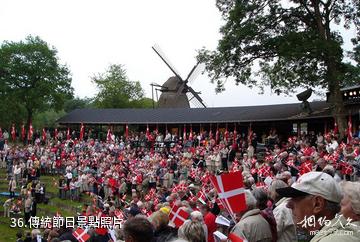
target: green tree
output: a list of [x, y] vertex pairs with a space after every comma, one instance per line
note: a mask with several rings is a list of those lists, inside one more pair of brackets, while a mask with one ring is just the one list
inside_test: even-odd
[[15, 42], [6, 41], [1, 45], [0, 52], [0, 97], [11, 102], [15, 102], [16, 106], [22, 107], [26, 110], [27, 126], [32, 119], [34, 114], [47, 110], [51, 108], [57, 111], [62, 109], [66, 99], [72, 97], [73, 91], [71, 84], [70, 72], [66, 66], [60, 64], [57, 55], [57, 50], [53, 47], [49, 47], [49, 45], [38, 37], [28, 36], [25, 41]]
[[4, 97], [6, 96], [1, 96], [0, 109], [0, 126], [3, 130], [5, 127], [8, 131], [14, 122], [17, 128], [18, 127], [23, 123], [26, 118], [26, 111], [23, 105], [19, 104], [15, 98], [10, 96]]
[[86, 98], [74, 97], [76, 98], [66, 100], [65, 104], [64, 105], [64, 111], [68, 113], [69, 112], [76, 109], [89, 108], [91, 108], [93, 105], [93, 100], [90, 98], [84, 97]]
[[46, 128], [55, 128], [56, 126], [56, 121], [62, 117], [66, 114], [64, 110], [56, 111], [52, 110], [54, 109], [49, 109], [49, 110], [42, 112], [36, 113], [34, 116], [33, 122], [32, 123], [34, 128], [40, 131], [45, 127]]
[[144, 97], [139, 100], [133, 102], [134, 107], [137, 108], [150, 108], [157, 107], [157, 102], [155, 102], [150, 98]]
[[[274, 89], [278, 89], [285, 93], [290, 93], [299, 87], [305, 88], [312, 87], [322, 88], [330, 92], [330, 101], [334, 115], [338, 122], [340, 131], [343, 133], [346, 125], [344, 108], [340, 88], [350, 82], [355, 83], [359, 81], [359, 65], [355, 66], [353, 62], [345, 62], [346, 52], [342, 49], [343, 35], [351, 33], [351, 28], [356, 28], [356, 34], [352, 40], [353, 46], [357, 45], [360, 38], [360, 0], [290, 0], [286, 2], [279, 0], [217, 0], [217, 6], [221, 12], [226, 23], [220, 30], [222, 36], [215, 51], [201, 50], [198, 57], [200, 61], [204, 62], [212, 80], [218, 83], [217, 90], [222, 92], [224, 80], [231, 77], [235, 79], [236, 83], [241, 83], [251, 87], [256, 86], [260, 87], [269, 86]], [[359, 61], [357, 48], [357, 55], [355, 51], [350, 53], [355, 61]], [[338, 32], [334, 26], [341, 24], [345, 31]]]
[[105, 72], [94, 76], [92, 80], [96, 85], [99, 90], [98, 94], [95, 96], [94, 101], [95, 106], [99, 108], [139, 108], [146, 104], [143, 99], [144, 97], [144, 92], [139, 82], [130, 81], [127, 76], [124, 68], [122, 65], [112, 64]]

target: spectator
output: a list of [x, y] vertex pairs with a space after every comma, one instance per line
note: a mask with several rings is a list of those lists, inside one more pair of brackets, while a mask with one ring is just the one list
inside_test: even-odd
[[149, 219], [153, 226], [155, 231], [154, 236], [154, 242], [157, 242], [168, 241], [177, 237], [177, 231], [173, 228], [169, 226], [168, 227], [169, 219], [168, 214], [165, 214], [167, 213], [161, 211], [157, 211], [151, 215]]
[[140, 217], [129, 218], [125, 223], [123, 229], [125, 242], [148, 242], [153, 240], [154, 236], [154, 229], [152, 225], [146, 218]]
[[200, 210], [203, 216], [205, 225], [206, 225], [207, 229], [207, 240], [208, 242], [212, 242], [214, 241], [213, 232], [215, 232], [217, 227], [216, 222], [215, 224], [216, 216], [216, 215], [210, 211], [210, 209], [208, 205], [207, 204], [204, 204], [200, 205]]
[[201, 212], [197, 211], [192, 211], [194, 212], [191, 212], [190, 216], [190, 220], [193, 221], [201, 223], [202, 227], [203, 227], [204, 233], [206, 240], [207, 242], [208, 240], [208, 230], [206, 224], [204, 222], [204, 218]]
[[3, 205], [4, 209], [4, 217], [9, 217], [10, 219], [10, 211], [12, 206], [13, 200], [13, 198], [10, 198], [6, 200]]
[[275, 203], [273, 211], [274, 216], [276, 221], [278, 240], [278, 242], [297, 242], [296, 230], [296, 226], [293, 221], [292, 212], [287, 206], [288, 198], [282, 197], [276, 192], [276, 189], [288, 187], [288, 186], [284, 181], [280, 180], [274, 180], [271, 184], [268, 191], [270, 197]]
[[16, 181], [14, 177], [12, 177], [9, 183], [9, 188], [10, 198], [14, 198], [15, 196], [15, 192], [17, 184]]
[[22, 231], [18, 231], [16, 234], [17, 240], [16, 238], [16, 242], [24, 242], [23, 238], [22, 240], [23, 235]]
[[256, 188], [252, 190], [252, 194], [253, 194], [257, 201], [257, 208], [261, 210], [261, 214], [265, 219], [268, 223], [270, 227], [272, 235], [272, 240], [273, 242], [277, 242], [277, 227], [273, 212], [271, 208], [267, 205], [269, 201], [267, 194], [262, 188]]
[[29, 231], [27, 231], [25, 235], [25, 237], [24, 242], [32, 242], [31, 232]]
[[245, 237], [248, 241], [257, 242], [272, 242], [272, 235], [270, 227], [267, 221], [263, 217], [260, 212], [260, 209], [256, 208], [257, 202], [255, 198], [249, 190], [245, 190], [245, 195], [247, 210], [239, 214], [237, 214], [238, 222], [234, 227], [231, 232], [241, 237]]
[[340, 183], [344, 195], [341, 201], [341, 215], [334, 219], [335, 223], [333, 223], [329, 226], [326, 226], [321, 230], [325, 233], [319, 233], [311, 240], [314, 241], [360, 241], [360, 233], [359, 229], [360, 225], [360, 182], [348, 182], [344, 181]]
[[[310, 172], [301, 176], [296, 183], [293, 184], [292, 187], [281, 188], [276, 190], [281, 196], [291, 198], [287, 205], [292, 210], [295, 223], [301, 225], [312, 234], [316, 233], [316, 231], [320, 231], [317, 234], [322, 236], [315, 236], [310, 242], [320, 241], [318, 242], [332, 241], [333, 234], [326, 232], [329, 228], [323, 224], [321, 219], [332, 220], [331, 222], [334, 223], [336, 219], [335, 216], [340, 210], [339, 204], [342, 198], [340, 187], [333, 177], [323, 172]], [[311, 219], [312, 216], [314, 218], [314, 222], [310, 227], [307, 223], [309, 218]]]
[[200, 222], [189, 220], [191, 221], [187, 221], [181, 226], [180, 227], [178, 231], [178, 237], [181, 239], [188, 240], [186, 241], [193, 242], [206, 242], [206, 239], [204, 231], [203, 226]]
[[31, 233], [31, 238], [32, 238], [31, 242], [46, 242], [46, 240], [41, 237], [41, 233], [39, 229], [33, 229]]

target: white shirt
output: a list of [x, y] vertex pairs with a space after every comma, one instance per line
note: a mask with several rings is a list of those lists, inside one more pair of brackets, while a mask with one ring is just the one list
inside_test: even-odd
[[69, 171], [66, 175], [67, 179], [70, 179], [68, 180], [72, 179], [72, 173], [70, 172]]

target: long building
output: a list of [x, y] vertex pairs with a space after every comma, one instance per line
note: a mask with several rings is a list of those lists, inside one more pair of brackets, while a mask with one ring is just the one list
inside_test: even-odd
[[[105, 130], [110, 126], [116, 131], [123, 132], [126, 124], [134, 130], [145, 131], [147, 126], [152, 130], [157, 129], [161, 132], [169, 131], [176, 132], [180, 135], [184, 132], [184, 127], [188, 133], [191, 127], [192, 131], [206, 130], [215, 132], [216, 129], [224, 130], [227, 128], [230, 132], [235, 129], [240, 133], [246, 133], [250, 125], [254, 131], [260, 135], [268, 133], [270, 129], [275, 128], [279, 134], [288, 135], [291, 133], [308, 132], [324, 132], [333, 128], [334, 124], [334, 119], [332, 116], [329, 103], [325, 101], [316, 101], [310, 103], [311, 112], [305, 112], [301, 107], [301, 103], [271, 105], [228, 107], [204, 108], [177, 108], [139, 109], [78, 109], [74, 110], [58, 120], [59, 125], [70, 127], [79, 130], [81, 123], [93, 129]], [[347, 103], [346, 108], [348, 114], [352, 116], [353, 127], [357, 127], [359, 123], [360, 107], [360, 102], [353, 102]]]

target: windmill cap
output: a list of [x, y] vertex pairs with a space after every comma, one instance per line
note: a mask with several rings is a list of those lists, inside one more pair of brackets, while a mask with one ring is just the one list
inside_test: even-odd
[[280, 195], [284, 197], [299, 197], [309, 195], [313, 195], [320, 196], [329, 201], [340, 203], [342, 196], [341, 189], [339, 185], [334, 178], [326, 173], [322, 172], [308, 172], [300, 177], [291, 187], [288, 187], [276, 189], [276, 192]]

